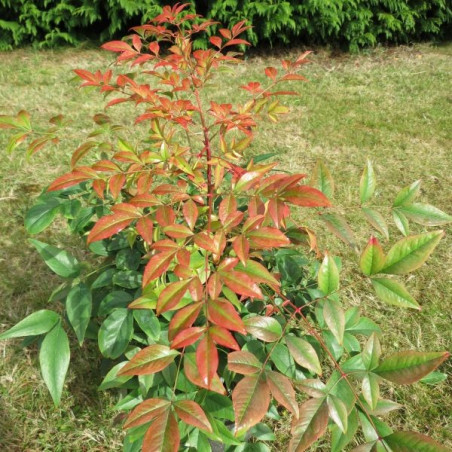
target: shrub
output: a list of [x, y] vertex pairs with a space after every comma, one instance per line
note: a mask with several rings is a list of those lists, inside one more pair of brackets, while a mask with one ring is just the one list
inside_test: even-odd
[[[201, 0], [190, 0], [190, 8], [230, 26], [238, 21], [245, 20], [254, 27], [247, 30], [247, 38], [255, 45], [262, 42], [287, 44], [312, 43], [339, 45], [355, 50], [365, 46], [373, 46], [378, 43], [404, 43], [443, 36], [452, 19], [452, 9], [446, 0], [409, 0], [330, 0], [326, 1], [310, 0], [216, 0], [209, 2]], [[62, 43], [75, 44], [81, 39], [92, 37], [104, 39], [111, 39], [119, 32], [125, 33], [129, 26], [139, 20], [143, 22], [161, 12], [162, 0], [111, 0], [107, 2], [96, 0], [58, 0], [54, 1], [32, 0], [0, 0], [0, 51], [31, 42], [39, 46], [54, 46]], [[202, 38], [194, 43], [207, 49], [208, 39]], [[92, 30], [97, 30], [94, 37]]]
[[[344, 450], [359, 430], [365, 444], [355, 450], [447, 450], [426, 436], [413, 432], [394, 432], [381, 417], [401, 406], [379, 396], [382, 381], [409, 385], [429, 375], [450, 355], [446, 352], [401, 351], [381, 357], [380, 328], [355, 307], [347, 307], [340, 297], [346, 286], [340, 284], [341, 260], [318, 250], [315, 232], [295, 221], [292, 209], [300, 207], [304, 216], [316, 215], [326, 227], [358, 251], [359, 245], [345, 219], [331, 205], [335, 184], [325, 164], [319, 161], [310, 176], [275, 171], [274, 155], [243, 156], [251, 147], [257, 126], [266, 118], [275, 122], [289, 110], [279, 99], [294, 92], [288, 84], [305, 79], [297, 72], [307, 61], [308, 51], [294, 61], [282, 60], [280, 68], [265, 68], [266, 83], [252, 82], [240, 87], [249, 94], [245, 103], [218, 104], [209, 85], [215, 80], [226, 83], [221, 66], [240, 63], [237, 52], [224, 53], [235, 46], [248, 44], [239, 36], [248, 30], [243, 21], [210, 37], [210, 50], [192, 50], [193, 35], [206, 32], [213, 23], [183, 12], [183, 6], [167, 7], [151, 23], [137, 27], [124, 40], [108, 42], [103, 47], [118, 54], [117, 66], [104, 72], [75, 71], [85, 87], [95, 87], [111, 99], [106, 107], [133, 102], [135, 124], [131, 132], [104, 113], [94, 116], [95, 128], [71, 156], [72, 170], [53, 181], [24, 219], [29, 233], [38, 235], [60, 214], [66, 219], [70, 229], [84, 239], [92, 256], [83, 263], [64, 250], [35, 239], [30, 240], [51, 270], [66, 280], [51, 297], [62, 302], [62, 309], [37, 311], [0, 335], [0, 340], [25, 336], [39, 341], [41, 372], [56, 405], [60, 402], [70, 358], [70, 339], [97, 341], [101, 354], [111, 363], [100, 389], [123, 389], [117, 409], [128, 413], [124, 451], [211, 450], [210, 441], [221, 441], [230, 451], [269, 450], [266, 443], [275, 437], [262, 418], [277, 419], [283, 414], [293, 418], [289, 451], [304, 451], [330, 429], [332, 451]], [[373, 235], [359, 253], [355, 280], [368, 285], [383, 302], [409, 309], [421, 309], [398, 278], [421, 267], [442, 238], [443, 230], [408, 236], [408, 219], [427, 226], [447, 224], [452, 217], [430, 205], [414, 202], [421, 185], [417, 182], [399, 192], [391, 208], [395, 223], [404, 236], [386, 251]], [[8, 147], [10, 151], [27, 139], [29, 155], [56, 139], [65, 118], [51, 118], [51, 127], [41, 132], [31, 125], [29, 115], [22, 110], [17, 116], [0, 116], [0, 126], [15, 130]], [[385, 218], [369, 204], [377, 183], [370, 161], [361, 177], [359, 187], [360, 210], [378, 235], [390, 239]]]

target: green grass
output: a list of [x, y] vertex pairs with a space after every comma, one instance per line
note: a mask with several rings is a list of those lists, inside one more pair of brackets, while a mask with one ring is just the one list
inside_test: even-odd
[[[452, 46], [434, 47], [426, 46], [377, 50], [358, 56], [331, 56], [322, 50], [312, 57], [313, 64], [306, 67], [305, 74], [311, 82], [300, 85], [301, 97], [288, 99], [293, 112], [278, 125], [264, 124], [253, 147], [255, 153], [277, 152], [281, 169], [310, 172], [317, 158], [325, 159], [338, 186], [334, 203], [356, 207], [359, 176], [368, 157], [373, 161], [379, 182], [375, 204], [389, 205], [398, 190], [417, 179], [422, 179], [421, 199], [449, 212], [452, 195], [452, 127], [452, 101], [450, 78], [452, 71]], [[24, 214], [44, 186], [67, 169], [70, 156], [91, 126], [90, 117], [101, 109], [102, 102], [99, 96], [70, 82], [73, 68], [102, 69], [111, 61], [110, 56], [93, 50], [72, 50], [41, 52], [24, 50], [0, 54], [0, 114], [11, 114], [25, 108], [40, 123], [60, 112], [73, 121], [74, 136], [26, 161], [21, 150], [9, 155], [0, 151], [0, 330], [4, 330], [35, 310], [48, 306], [48, 296], [60, 281], [48, 271], [28, 242], [23, 223]], [[0, 449], [10, 451], [109, 451], [121, 449], [121, 432], [113, 407], [116, 394], [99, 394], [95, 388], [101, 380], [101, 363], [94, 347], [79, 350], [73, 341], [74, 358], [60, 409], [54, 409], [39, 374], [35, 345], [24, 351], [18, 348], [20, 341], [0, 342]], [[416, 313], [389, 307], [377, 301], [369, 291], [350, 291], [343, 300], [359, 307], [384, 328], [383, 345], [386, 351], [401, 349], [439, 350], [451, 349], [451, 296], [452, 242], [447, 235], [429, 263], [409, 277], [406, 285], [422, 305], [422, 312]], [[452, 447], [452, 424], [449, 417], [452, 395], [450, 381], [430, 388], [420, 383], [409, 387], [384, 386], [387, 395], [406, 407], [390, 418], [392, 425], [401, 430], [415, 430], [432, 436], [446, 446]], [[235, 70], [239, 85], [248, 80], [261, 79], [264, 67], [277, 64], [277, 57], [256, 55]], [[70, 237], [63, 224], [57, 224], [39, 236], [45, 241], [71, 248], [81, 254], [78, 241]], [[346, 259], [351, 253], [336, 240], [321, 235], [320, 249], [329, 248]], [[233, 83], [213, 87], [222, 100], [233, 101], [239, 95]], [[352, 209], [345, 209], [350, 213], [361, 244], [368, 238], [369, 230]], [[283, 422], [276, 426], [280, 440], [279, 450], [283, 450], [289, 424]], [[6, 148], [6, 134], [0, 130], [0, 148]], [[394, 241], [401, 236], [393, 226], [390, 239]], [[351, 278], [351, 264], [345, 264], [345, 278]], [[443, 371], [452, 371], [450, 362], [442, 366]], [[119, 118], [124, 110], [118, 109], [115, 115]]]

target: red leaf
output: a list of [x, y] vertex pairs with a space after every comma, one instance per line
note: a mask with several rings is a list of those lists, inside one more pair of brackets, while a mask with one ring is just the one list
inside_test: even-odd
[[117, 199], [125, 183], [126, 179], [125, 175], [123, 174], [115, 174], [110, 178], [109, 185], [109, 189], [112, 196], [115, 200]]
[[238, 271], [230, 271], [228, 272], [220, 273], [222, 279], [225, 284], [232, 290], [237, 294], [259, 299], [263, 299], [262, 293], [257, 283], [256, 283], [247, 275]]
[[219, 374], [215, 374], [211, 382], [210, 388], [206, 385], [202, 379], [199, 373], [198, 367], [196, 363], [195, 353], [185, 353], [184, 362], [184, 371], [186, 376], [189, 381], [198, 386], [216, 392], [220, 394], [226, 394], [226, 391], [218, 375]]
[[174, 224], [176, 217], [175, 213], [171, 207], [167, 206], [161, 206], [156, 209], [155, 215], [156, 219], [156, 220], [159, 225], [163, 227], [168, 226]]
[[119, 232], [129, 225], [136, 217], [129, 214], [123, 213], [116, 213], [118, 214], [109, 215], [101, 218], [94, 226], [90, 232], [87, 239], [87, 244], [97, 241], [110, 237], [115, 234]]
[[160, 48], [158, 42], [154, 41], [149, 44], [149, 50], [156, 55], [158, 55]]
[[226, 43], [224, 47], [235, 45], [251, 45], [249, 42], [243, 39], [232, 39]]
[[144, 287], [152, 281], [159, 277], [167, 270], [177, 251], [172, 250], [170, 251], [162, 252], [153, 256], [148, 263], [145, 268], [143, 276], [143, 280], [142, 285]]
[[186, 226], [181, 224], [171, 224], [163, 228], [163, 232], [168, 236], [176, 239], [185, 238], [189, 237], [193, 235], [192, 231]]
[[292, 426], [292, 437], [289, 444], [289, 452], [301, 452], [306, 450], [313, 443], [324, 434], [327, 428], [329, 415], [328, 408], [325, 398], [324, 397], [311, 399], [301, 405], [299, 410], [300, 414], [299, 419], [294, 422]]
[[78, 170], [74, 170], [71, 172], [63, 175], [58, 178], [51, 183], [47, 191], [52, 191], [61, 190], [68, 187], [73, 186], [85, 181], [96, 178], [97, 174], [93, 171], [91, 175], [86, 172], [82, 172]]
[[308, 80], [304, 77], [298, 74], [287, 74], [282, 77], [282, 80], [295, 80], [306, 81]]
[[152, 219], [146, 216], [141, 218], [137, 221], [136, 227], [137, 231], [146, 243], [151, 244], [153, 240], [153, 223]]
[[222, 47], [222, 39], [220, 37], [216, 36], [211, 36], [209, 40], [215, 47], [220, 48]]
[[171, 343], [171, 348], [176, 349], [185, 347], [190, 345], [196, 342], [204, 333], [206, 329], [205, 327], [190, 327], [182, 331], [175, 337]]
[[157, 344], [153, 344], [143, 349], [133, 356], [131, 360], [118, 372], [118, 376], [129, 375], [131, 376], [153, 374], [165, 369], [175, 358], [180, 353], [164, 345]]
[[301, 185], [296, 187], [286, 190], [282, 193], [282, 197], [287, 201], [298, 206], [305, 207], [330, 207], [331, 204], [327, 197], [320, 191], [312, 187], [305, 185]]
[[198, 366], [199, 372], [201, 379], [208, 388], [212, 385], [212, 381], [217, 371], [219, 362], [218, 352], [217, 348], [209, 334], [206, 334], [201, 340], [197, 347], [196, 354], [196, 362]]
[[216, 344], [236, 350], [241, 350], [237, 342], [231, 333], [226, 329], [222, 327], [218, 326], [213, 326], [209, 328], [209, 333]]
[[232, 393], [233, 406], [235, 415], [235, 424], [236, 434], [246, 431], [261, 421], [267, 412], [270, 401], [270, 392], [268, 387], [264, 380], [261, 376], [253, 375], [245, 377], [237, 384]]
[[236, 254], [242, 263], [245, 265], [246, 262], [249, 256], [249, 250], [250, 246], [248, 241], [246, 237], [243, 235], [239, 235], [234, 239], [233, 244], [233, 248]]
[[180, 443], [180, 436], [177, 421], [173, 413], [169, 410], [168, 410], [154, 420], [151, 424], [144, 437], [142, 448], [142, 452], [178, 452]]
[[251, 375], [262, 370], [262, 363], [257, 359], [255, 355], [247, 351], [243, 351], [232, 352], [228, 354], [228, 367], [230, 371], [245, 375]]
[[273, 80], [275, 80], [277, 75], [277, 69], [273, 67], [267, 67], [265, 70], [265, 75]]
[[95, 191], [99, 198], [104, 199], [104, 192], [106, 187], [106, 183], [104, 180], [100, 179], [97, 179], [93, 181], [92, 186], [93, 190]]
[[142, 43], [140, 37], [136, 34], [135, 33], [132, 37], [133, 48], [134, 47], [139, 52], [141, 51]]
[[277, 372], [271, 371], [266, 371], [266, 380], [271, 392], [273, 396], [277, 401], [291, 412], [297, 419], [299, 415], [298, 405], [296, 401], [295, 392], [292, 385], [291, 381], [285, 376]]
[[87, 141], [76, 149], [73, 154], [71, 160], [71, 168], [74, 168], [80, 159], [88, 153], [92, 148], [97, 146], [98, 143], [93, 141]]
[[222, 223], [224, 224], [226, 218], [232, 213], [236, 212], [237, 210], [237, 204], [236, 200], [233, 195], [229, 194], [231, 195], [226, 196], [221, 202], [219, 208], [219, 217]]
[[190, 229], [193, 230], [195, 226], [198, 216], [198, 209], [196, 204], [190, 199], [188, 201], [184, 203], [183, 207], [183, 211], [184, 217]]
[[256, 283], [263, 283], [269, 285], [279, 286], [280, 283], [263, 265], [256, 261], [252, 260], [247, 260], [245, 265], [240, 264], [236, 269], [244, 273], [248, 274]]
[[225, 300], [221, 299], [213, 299], [208, 301], [207, 308], [207, 315], [209, 320], [218, 325], [232, 331], [236, 331], [242, 334], [246, 334], [245, 326], [239, 315], [233, 305], [229, 302]]
[[125, 42], [121, 41], [111, 41], [102, 45], [101, 48], [102, 48], [109, 51], [118, 52], [130, 51], [135, 53], [130, 45]]
[[204, 303], [193, 303], [183, 308], [176, 313], [172, 318], [169, 324], [168, 337], [170, 341], [174, 339], [178, 333], [186, 328], [191, 327], [197, 318]]
[[133, 410], [129, 415], [124, 425], [124, 429], [135, 427], [146, 423], [151, 421], [161, 414], [170, 407], [170, 402], [166, 400], [154, 398], [146, 400], [133, 409]]
[[207, 232], [203, 232], [196, 234], [194, 237], [194, 241], [197, 246], [201, 248], [211, 252], [214, 253], [216, 252], [216, 248], [215, 243], [212, 237], [209, 236]]
[[218, 298], [221, 292], [223, 285], [221, 281], [220, 276], [218, 273], [213, 273], [210, 277], [208, 281], [207, 288], [209, 295], [212, 299], [214, 299]]
[[192, 280], [190, 279], [170, 283], [168, 284], [162, 292], [161, 292], [157, 302], [157, 308], [156, 310], [158, 315], [162, 313], [172, 309], [178, 304], [185, 294]]
[[279, 230], [275, 228], [264, 227], [250, 232], [248, 231], [246, 235], [250, 242], [250, 246], [254, 248], [265, 249], [272, 248], [276, 248], [286, 246], [290, 244], [290, 240]]
[[176, 413], [182, 421], [197, 428], [208, 431], [208, 432], [212, 432], [212, 427], [205, 413], [198, 403], [190, 400], [182, 400], [174, 403], [174, 406]]

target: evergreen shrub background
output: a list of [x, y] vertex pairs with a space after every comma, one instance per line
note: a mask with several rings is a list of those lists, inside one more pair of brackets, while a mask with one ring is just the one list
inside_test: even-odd
[[[331, 44], [355, 50], [361, 47], [374, 45], [378, 43], [407, 43], [420, 40], [450, 37], [452, 21], [452, 0], [187, 0], [192, 10], [227, 25], [245, 19], [255, 27], [246, 36], [254, 44]], [[50, 47], [66, 43], [72, 45], [90, 38], [103, 41], [114, 38], [126, 32], [129, 27], [146, 21], [158, 14], [162, 5], [176, 3], [169, 0], [0, 0], [0, 50], [7, 50], [30, 43], [38, 47]], [[203, 48], [207, 44], [206, 40], [199, 40], [196, 45]]]

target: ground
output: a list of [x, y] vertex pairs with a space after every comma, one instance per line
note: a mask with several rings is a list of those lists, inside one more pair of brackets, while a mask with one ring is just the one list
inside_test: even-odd
[[[421, 200], [450, 212], [452, 156], [452, 101], [450, 75], [452, 71], [452, 45], [420, 46], [373, 50], [359, 55], [332, 55], [323, 49], [316, 52], [303, 73], [310, 80], [299, 88], [301, 96], [289, 100], [293, 112], [278, 125], [266, 124], [260, 131], [253, 148], [254, 153], [277, 152], [281, 169], [309, 173], [319, 157], [326, 162], [335, 178], [337, 193], [334, 200], [338, 205], [357, 206], [359, 176], [368, 157], [373, 162], [379, 183], [374, 204], [388, 205], [401, 188], [418, 179], [422, 180]], [[76, 125], [79, 132], [70, 137], [70, 144], [60, 145], [38, 154], [27, 162], [21, 149], [10, 155], [0, 151], [0, 332], [35, 310], [48, 306], [49, 295], [59, 282], [41, 261], [30, 244], [23, 223], [24, 214], [44, 186], [67, 169], [70, 155], [91, 125], [90, 117], [101, 109], [102, 101], [94, 92], [80, 91], [72, 80], [71, 69], [104, 69], [111, 60], [111, 55], [91, 49], [40, 52], [24, 50], [0, 54], [0, 114], [12, 114], [21, 109], [28, 110], [38, 122], [61, 112]], [[9, 451], [121, 451], [121, 423], [113, 409], [117, 394], [101, 394], [95, 389], [101, 380], [101, 364], [94, 348], [78, 351], [74, 342], [74, 358], [60, 409], [54, 408], [39, 375], [36, 348], [19, 349], [20, 341], [0, 342], [0, 447]], [[407, 286], [423, 307], [419, 314], [382, 305], [368, 291], [349, 291], [347, 303], [357, 305], [384, 328], [383, 345], [386, 351], [403, 349], [446, 350], [451, 348], [451, 302], [452, 242], [447, 235], [427, 265], [408, 278]], [[447, 381], [433, 387], [420, 383], [409, 387], [385, 387], [386, 393], [406, 408], [389, 419], [398, 430], [415, 430], [432, 436], [446, 446], [452, 447], [450, 408], [452, 401], [452, 386]], [[244, 64], [225, 76], [229, 82], [213, 86], [222, 101], [233, 102], [238, 94], [236, 87], [248, 80], [263, 79], [263, 68], [277, 64], [281, 56], [249, 55]], [[63, 224], [57, 224], [38, 238], [56, 245], [77, 246]], [[321, 239], [320, 246], [346, 258], [349, 251], [334, 239]], [[350, 213], [363, 245], [370, 232], [351, 207], [343, 212]], [[278, 449], [283, 451], [287, 424], [278, 425]], [[0, 150], [6, 147], [6, 133], [0, 131]], [[391, 227], [391, 242], [401, 238], [395, 227]], [[450, 360], [440, 370], [451, 373]], [[237, 84], [230, 83], [231, 77], [237, 77]], [[316, 450], [329, 450], [320, 445]]]

